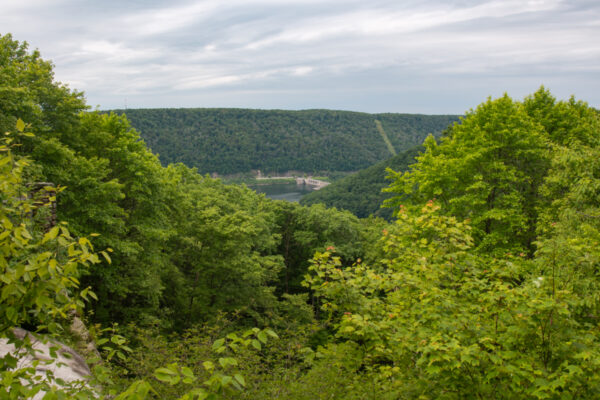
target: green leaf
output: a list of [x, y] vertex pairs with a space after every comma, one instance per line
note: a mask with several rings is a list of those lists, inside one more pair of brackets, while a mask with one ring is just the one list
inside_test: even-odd
[[238, 364], [237, 360], [233, 358], [229, 357], [225, 357], [223, 358], [219, 358], [219, 364], [224, 368], [226, 368], [230, 366], [237, 366]]
[[270, 329], [265, 329], [264, 332], [265, 332], [270, 336], [276, 339], [279, 339], [278, 335], [272, 330]]
[[191, 396], [197, 400], [204, 400], [208, 398], [210, 394], [209, 392], [202, 388], [196, 388], [187, 393], [187, 394]]
[[25, 128], [25, 124], [24, 121], [19, 118], [17, 121], [16, 126], [16, 127], [19, 132], [23, 132]]
[[213, 371], [214, 369], [214, 364], [210, 361], [204, 361], [202, 364], [205, 370], [209, 372]]
[[105, 251], [101, 251], [100, 254], [104, 257], [108, 264], [111, 264], [112, 262], [111, 258], [107, 252]]
[[121, 345], [125, 343], [126, 341], [127, 340], [123, 337], [119, 335], [112, 335], [110, 339], [111, 342], [117, 345]]
[[183, 377], [182, 381], [187, 384], [191, 384], [196, 381], [197, 378], [194, 375], [191, 369], [187, 367], [182, 367], [181, 372], [181, 373]]
[[268, 343], [267, 342], [267, 334], [263, 331], [259, 331], [257, 335], [258, 340], [264, 344]]
[[179, 372], [170, 368], [166, 368], [162, 367], [155, 370], [154, 375], [160, 381], [168, 383], [172, 385], [176, 384], [180, 381], [180, 377]]
[[41, 243], [43, 244], [44, 243], [48, 241], [56, 238], [59, 232], [59, 228], [60, 227], [56, 226], [52, 228], [44, 235], [44, 236]]
[[220, 382], [223, 387], [227, 387], [228, 385], [232, 383], [233, 380], [231, 376], [223, 375], [220, 378]]
[[242, 375], [238, 374], [234, 374], [234, 379], [243, 387], [247, 386], [246, 385], [245, 380]]
[[214, 350], [218, 350], [216, 349], [222, 348], [225, 342], [225, 339], [221, 338], [219, 339], [218, 339], [213, 343], [212, 348]]
[[88, 292], [89, 296], [93, 298], [94, 300], [98, 301], [98, 297], [97, 296], [93, 291], [89, 290]]
[[181, 372], [183, 376], [191, 378], [195, 378], [193, 373], [191, 369], [188, 367], [182, 367]]

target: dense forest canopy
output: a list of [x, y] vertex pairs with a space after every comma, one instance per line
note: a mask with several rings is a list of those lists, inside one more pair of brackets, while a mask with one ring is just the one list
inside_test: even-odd
[[[0, 146], [0, 340], [11, 340], [17, 348], [0, 358], [0, 398], [28, 398], [43, 390], [48, 398], [185, 399], [561, 399], [595, 399], [600, 386], [600, 114], [575, 98], [560, 102], [544, 87], [519, 102], [506, 95], [486, 101], [452, 125], [439, 140], [431, 135], [407, 170], [390, 170], [389, 205], [396, 219], [362, 218], [318, 204], [309, 206], [270, 200], [242, 186], [228, 186], [182, 164], [161, 165], [123, 115], [88, 112], [82, 94], [54, 81], [51, 64], [8, 35], [0, 36], [0, 127], [5, 133]], [[76, 345], [77, 339], [68, 333], [74, 311], [83, 315], [99, 353], [87, 353], [94, 372], [89, 383], [55, 382], [50, 372], [35, 378], [35, 369], [18, 366], [17, 359], [32, 349], [28, 340], [15, 337], [13, 328], [20, 327]]]
[[448, 115], [379, 114], [324, 110], [289, 111], [278, 110], [224, 109], [130, 109], [114, 111], [118, 114], [124, 114], [152, 150], [159, 154], [164, 165], [177, 162], [196, 168], [202, 173], [232, 174], [258, 170], [268, 173], [280, 173], [288, 171], [303, 171], [309, 173], [331, 171], [355, 171], [367, 167], [392, 155], [421, 143], [428, 134], [437, 135], [459, 117]]

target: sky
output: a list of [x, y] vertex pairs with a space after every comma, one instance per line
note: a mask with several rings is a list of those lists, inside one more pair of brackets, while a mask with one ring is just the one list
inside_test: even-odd
[[0, 34], [11, 33], [16, 40], [26, 41], [54, 63], [56, 79], [85, 93], [88, 104], [94, 108], [234, 107], [268, 109], [307, 109], [322, 108], [371, 112], [392, 112], [438, 114], [461, 114], [475, 107], [489, 96], [497, 97], [506, 92], [518, 100], [545, 85], [558, 99], [566, 99], [573, 95], [595, 107], [600, 107], [600, 0], [418, 0], [28, 0], [0, 0]]

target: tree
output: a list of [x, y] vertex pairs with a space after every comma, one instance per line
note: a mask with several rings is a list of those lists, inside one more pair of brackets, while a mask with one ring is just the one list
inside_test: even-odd
[[262, 321], [261, 313], [274, 307], [276, 301], [272, 286], [282, 265], [282, 258], [275, 253], [277, 238], [274, 231], [274, 215], [268, 208], [265, 200], [249, 189], [238, 186], [227, 186], [216, 180], [203, 176], [179, 163], [166, 168], [175, 184], [179, 207], [174, 216], [178, 229], [178, 234], [172, 237], [168, 245], [169, 251], [183, 278], [182, 291], [177, 298], [164, 299], [171, 303], [176, 300], [180, 304], [174, 312], [180, 314], [176, 319], [185, 320], [187, 326], [195, 322], [214, 318], [218, 310], [229, 311], [243, 309], [246, 316]]
[[550, 144], [541, 124], [528, 115], [524, 106], [505, 95], [495, 100], [489, 99], [470, 112], [438, 142], [431, 136], [424, 143], [426, 150], [408, 172], [396, 173], [390, 170], [390, 176], [393, 181], [388, 190], [399, 195], [387, 202], [396, 207], [402, 204], [418, 206], [428, 200], [435, 199], [441, 204], [444, 212], [462, 219], [471, 218], [475, 241], [482, 250], [512, 251], [533, 253], [538, 209], [540, 205], [539, 189], [548, 170], [550, 157]]
[[[36, 136], [27, 138], [26, 143], [33, 143], [53, 137], [67, 138], [77, 126], [79, 121], [78, 114], [87, 108], [82, 92], [72, 91], [66, 86], [54, 81], [53, 67], [51, 63], [42, 59], [38, 50], [28, 52], [28, 43], [15, 41], [10, 34], [0, 35], [0, 81], [3, 85], [0, 89], [0, 133], [13, 129], [18, 118], [29, 123]], [[29, 145], [17, 151], [19, 152], [32, 150]]]
[[278, 252], [283, 255], [285, 266], [281, 271], [278, 282], [278, 293], [298, 294], [304, 291], [301, 283], [310, 263], [309, 262], [316, 251], [323, 251], [328, 247], [335, 247], [346, 263], [350, 264], [363, 253], [361, 239], [362, 227], [358, 219], [347, 211], [340, 211], [334, 208], [326, 208], [323, 204], [318, 204], [308, 207], [300, 206], [296, 203], [280, 202], [273, 202], [270, 207], [275, 210], [277, 217], [278, 233], [281, 237]]
[[178, 204], [171, 202], [173, 186], [168, 180], [166, 173], [155, 156], [147, 150], [143, 141], [139, 141], [139, 133], [131, 128], [125, 117], [95, 113], [81, 114], [81, 137], [86, 139], [81, 144], [73, 143], [70, 148], [89, 169], [83, 172], [66, 167], [51, 177], [73, 189], [65, 196], [59, 198], [59, 215], [69, 221], [80, 234], [99, 233], [98, 245], [114, 248], [113, 263], [93, 270], [85, 278], [85, 282], [93, 286], [101, 300], [97, 305], [95, 317], [104, 322], [136, 319], [150, 321], [158, 313], [163, 286], [162, 277], [175, 268], [164, 248], [169, 237], [177, 232], [170, 218]]

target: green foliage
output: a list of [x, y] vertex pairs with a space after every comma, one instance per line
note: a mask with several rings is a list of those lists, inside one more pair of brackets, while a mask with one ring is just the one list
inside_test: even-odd
[[396, 208], [401, 204], [418, 207], [430, 199], [437, 198], [446, 214], [471, 219], [478, 248], [488, 252], [523, 251], [532, 256], [540, 218], [548, 220], [550, 215], [561, 208], [567, 187], [587, 175], [585, 169], [594, 164], [583, 164], [583, 158], [592, 157], [598, 142], [598, 114], [586, 104], [573, 100], [557, 102], [544, 87], [521, 102], [515, 102], [506, 95], [496, 100], [489, 99], [472, 111], [443, 136], [439, 143], [432, 138], [425, 140], [426, 150], [407, 173], [390, 172], [393, 182], [389, 191], [399, 195], [386, 202]]
[[[147, 318], [157, 312], [163, 287], [161, 276], [175, 268], [163, 251], [165, 241], [174, 233], [170, 218], [171, 213], [170, 204], [172, 188], [168, 183], [165, 172], [154, 155], [150, 153], [123, 117], [90, 113], [81, 116], [83, 134], [89, 142], [74, 150], [83, 157], [89, 168], [84, 178], [70, 168], [62, 169], [69, 174], [65, 178], [70, 189], [68, 195], [59, 199], [59, 215], [67, 220], [82, 233], [93, 231], [101, 235], [98, 239], [99, 244], [113, 249], [112, 263], [94, 271], [84, 279], [91, 285], [95, 285], [96, 291], [102, 300], [96, 310], [98, 319], [106, 323], [112, 320], [128, 320], [132, 318]], [[50, 178], [61, 179], [57, 174]]]
[[37, 134], [35, 140], [42, 140], [51, 135], [59, 135], [66, 138], [78, 122], [77, 114], [87, 108], [82, 93], [74, 91], [59, 83], [55, 83], [51, 63], [42, 59], [38, 50], [29, 53], [27, 43], [14, 40], [10, 34], [0, 35], [0, 92], [0, 132], [5, 132], [13, 129], [19, 118], [31, 124], [31, 130]]
[[356, 173], [341, 179], [319, 190], [310, 193], [300, 199], [300, 204], [307, 205], [322, 203], [327, 206], [350, 211], [359, 218], [365, 218], [371, 215], [391, 220], [394, 211], [390, 208], [380, 208], [385, 200], [391, 198], [392, 194], [381, 192], [390, 184], [386, 179], [387, 174], [386, 169], [390, 168], [396, 171], [407, 171], [409, 166], [415, 162], [415, 158], [422, 149], [421, 147], [415, 147], [386, 160], [378, 163]]
[[296, 293], [303, 292], [301, 282], [309, 265], [309, 261], [316, 251], [323, 251], [328, 247], [335, 247], [349, 264], [362, 254], [362, 240], [361, 233], [363, 228], [358, 219], [350, 213], [326, 208], [320, 204], [304, 207], [294, 203], [280, 201], [271, 203], [271, 207], [276, 210], [278, 229], [281, 238], [278, 251], [283, 257], [285, 265], [279, 276], [278, 293]]
[[[17, 350], [3, 357], [0, 367], [0, 390], [9, 398], [30, 397], [41, 391], [47, 392], [46, 396], [75, 396], [84, 399], [97, 397], [94, 393], [79, 382], [71, 384], [61, 382], [61, 388], [49, 386], [54, 380], [51, 373], [42, 378], [35, 378], [35, 368], [41, 361], [34, 361], [33, 367], [15, 369], [17, 358], [33, 350], [27, 336], [22, 340], [11, 337], [9, 328], [23, 324], [34, 325], [58, 333], [60, 319], [66, 319], [68, 311], [83, 307], [83, 301], [89, 296], [96, 298], [95, 294], [86, 288], [78, 295], [74, 292], [79, 286], [80, 267], [100, 262], [90, 243], [85, 237], [74, 241], [63, 223], [50, 229], [44, 234], [36, 229], [31, 215], [40, 208], [27, 197], [21, 176], [26, 160], [16, 159], [7, 144], [0, 146], [0, 160], [2, 183], [0, 218], [2, 229], [0, 233], [2, 298], [3, 325], [1, 332], [2, 336], [9, 335]], [[238, 336], [233, 332], [213, 343], [212, 350], [219, 355], [215, 363], [206, 360], [202, 365], [209, 377], [197, 387], [187, 391], [180, 399], [216, 399], [233, 389], [242, 390], [247, 384], [241, 373], [234, 371], [238, 364], [236, 359], [227, 355], [228, 352], [237, 352], [250, 346], [260, 351], [270, 338], [278, 338], [272, 330], [254, 328]], [[154, 371], [154, 378], [170, 385], [197, 385], [197, 378], [190, 368], [171, 363]], [[109, 339], [98, 339], [96, 343], [105, 354], [107, 362], [114, 358], [120, 362], [128, 360], [125, 352], [133, 351], [125, 344], [125, 338], [113, 332]], [[157, 393], [147, 381], [136, 381], [119, 395], [117, 399], [141, 399]], [[19, 120], [16, 127], [22, 132], [25, 125]], [[110, 379], [104, 378], [103, 383], [110, 383]], [[5, 141], [11, 143], [10, 135]]]
[[[212, 339], [213, 335], [222, 333], [213, 329], [197, 330], [189, 330], [181, 337], [175, 340], [166, 340], [147, 330], [137, 330], [136, 334], [137, 340], [143, 342], [127, 361], [128, 374], [134, 374], [138, 379], [117, 398], [128, 399], [136, 397], [136, 391], [148, 396], [152, 392], [157, 398], [208, 399], [230, 398], [243, 392], [249, 384], [244, 376], [249, 369], [240, 363], [256, 357], [261, 358], [263, 353], [267, 351], [266, 344], [279, 337], [273, 330], [253, 328], [239, 333], [231, 332], [218, 339]], [[159, 352], [159, 358], [147, 351]], [[164, 366], [157, 368], [153, 366], [157, 363]], [[222, 321], [218, 320], [216, 327]]]
[[[381, 389], [408, 398], [594, 398], [600, 381], [599, 344], [595, 331], [597, 323], [590, 324], [586, 311], [591, 304], [597, 305], [597, 296], [574, 284], [566, 270], [543, 254], [533, 262], [522, 257], [492, 258], [473, 253], [469, 225], [439, 214], [439, 207], [430, 202], [416, 215], [401, 211], [396, 227], [382, 238], [388, 257], [374, 267], [357, 264], [351, 268], [340, 269], [339, 259], [329, 253], [318, 254], [307, 282], [322, 300], [322, 307], [336, 328], [336, 340], [346, 344], [340, 348], [357, 356], [356, 371], [368, 371], [385, 384]], [[562, 256], [552, 251], [553, 257]]]
[[[340, 111], [316, 110], [295, 111], [234, 109], [128, 109], [115, 112], [125, 113], [152, 150], [159, 153], [163, 164], [181, 162], [204, 173], [234, 174], [257, 170], [274, 173], [293, 170], [314, 173], [321, 171], [356, 171], [389, 157], [389, 146], [401, 151], [420, 144], [428, 133], [437, 134], [449, 124], [456, 120], [456, 116], [435, 116], [400, 114], [370, 114]], [[384, 129], [388, 136], [382, 137], [378, 128]], [[380, 123], [376, 127], [375, 120]]]
[[[34, 215], [42, 215], [44, 208], [49, 208], [55, 200], [53, 188], [47, 187], [44, 194], [49, 203], [41, 203], [30, 197], [31, 193], [23, 180], [23, 169], [28, 165], [28, 160], [16, 157], [11, 149], [15, 139], [22, 135], [30, 136], [22, 120], [16, 122], [17, 134], [7, 133], [0, 146], [0, 338], [7, 339], [14, 349], [0, 358], [0, 393], [2, 398], [29, 398], [42, 391], [46, 392], [46, 399], [58, 393], [73, 395], [79, 393], [90, 395], [90, 391], [81, 382], [65, 383], [55, 379], [51, 369], [41, 376], [37, 376], [36, 367], [42, 367], [49, 362], [34, 360], [29, 367], [23, 367], [18, 362], [19, 358], [28, 356], [32, 357], [35, 353], [29, 335], [19, 339], [13, 332], [14, 327], [27, 326], [54, 334], [58, 334], [71, 311], [82, 308], [88, 297], [96, 298], [95, 294], [87, 288], [79, 292], [81, 273], [91, 265], [99, 262], [98, 256], [94, 253], [92, 244], [84, 237], [77, 239], [72, 237], [66, 225], [62, 223], [45, 230], [43, 222], [36, 219]], [[60, 383], [63, 389], [53, 388], [51, 384]], [[56, 351], [56, 347], [51, 347], [51, 354]]]
[[448, 135], [442, 137], [439, 144], [430, 136], [424, 143], [426, 150], [418, 159], [409, 172], [401, 173], [390, 171], [393, 182], [388, 190], [401, 195], [387, 202], [390, 204], [421, 204], [430, 199], [437, 199], [448, 214], [471, 219], [475, 237], [480, 248], [486, 251], [499, 251], [506, 250], [532, 252], [538, 208], [543, 204], [538, 193], [549, 166], [550, 145], [542, 126], [529, 116], [522, 103], [515, 102], [506, 95], [496, 100], [489, 99], [453, 126]]
[[[29, 193], [22, 179], [23, 168], [27, 165], [28, 160], [16, 158], [10, 147], [11, 140], [16, 135], [7, 133], [7, 137], [0, 146], [0, 197], [1, 201], [0, 216], [0, 299], [2, 303], [0, 310], [0, 332], [4, 335], [9, 328], [23, 324], [30, 324], [54, 331], [58, 328], [54, 322], [67, 316], [68, 311], [84, 305], [74, 292], [79, 286], [79, 278], [83, 269], [100, 261], [88, 239], [82, 237], [77, 240], [70, 235], [65, 223], [54, 226], [44, 233], [40, 224], [36, 224], [33, 215], [51, 204], [39, 204], [29, 197]], [[20, 119], [16, 125], [20, 134], [24, 133], [24, 124]], [[54, 201], [53, 188], [47, 187], [49, 202]], [[96, 296], [86, 289], [81, 296]]]
[[283, 264], [283, 258], [276, 253], [278, 238], [275, 232], [275, 216], [266, 199], [246, 188], [238, 186], [227, 186], [216, 180], [202, 176], [182, 165], [168, 166], [169, 180], [174, 183], [174, 202], [177, 206], [170, 221], [177, 227], [177, 233], [171, 237], [168, 243], [170, 258], [177, 267], [177, 274], [168, 279], [169, 288], [164, 301], [181, 325], [189, 326], [197, 322], [210, 319], [218, 310], [231, 311], [244, 308], [247, 315], [257, 320], [262, 320], [260, 313], [273, 308], [276, 301], [272, 287]]

